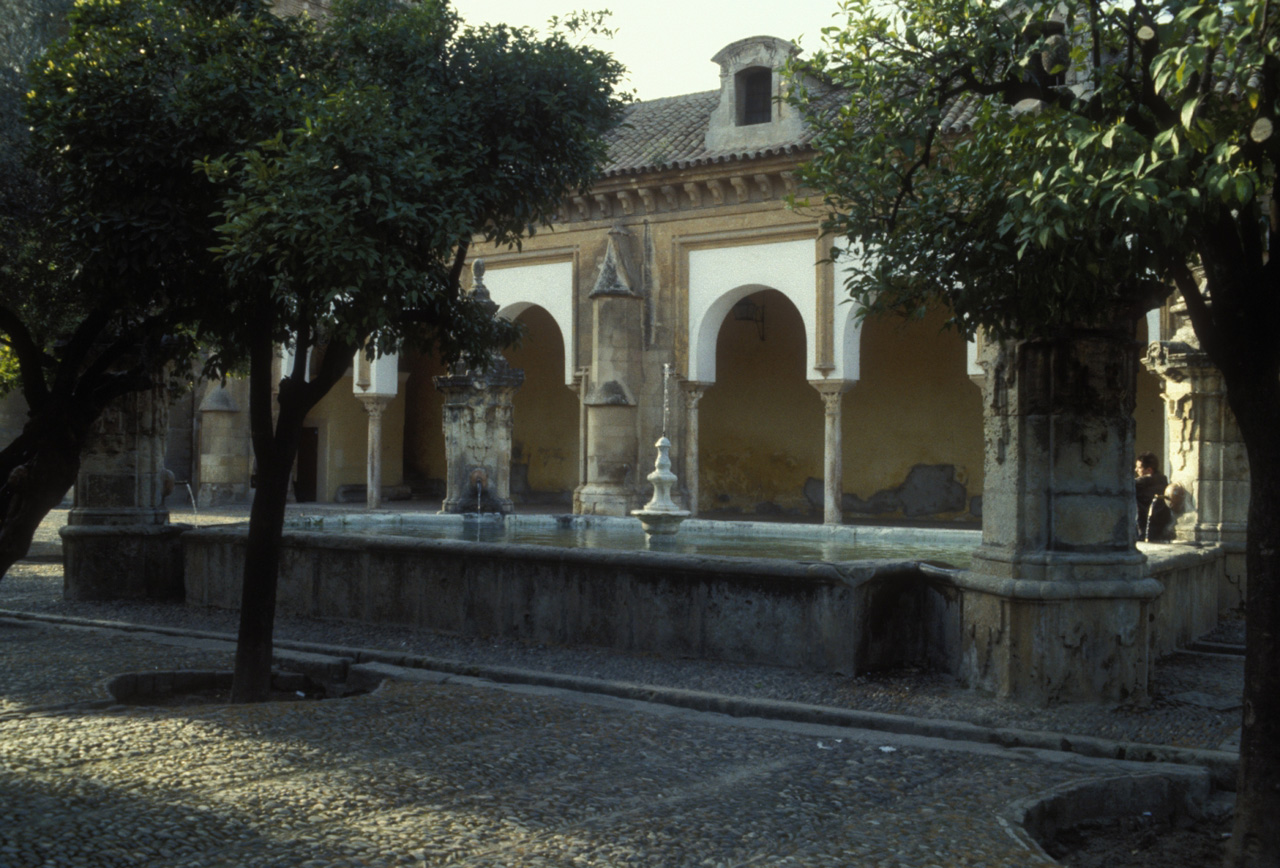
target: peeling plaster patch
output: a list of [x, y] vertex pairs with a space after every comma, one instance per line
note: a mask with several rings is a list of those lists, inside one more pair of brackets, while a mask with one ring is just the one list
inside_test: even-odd
[[620, 405], [627, 406], [634, 403], [623, 384], [613, 379], [596, 385], [591, 391], [588, 404], [597, 405]]
[[[895, 488], [878, 491], [865, 501], [853, 494], [845, 494], [842, 500], [842, 511], [869, 514], [899, 513], [907, 517], [918, 517], [965, 511], [968, 500], [967, 489], [956, 479], [957, 473], [955, 465], [945, 464], [932, 465], [916, 464], [909, 472], [905, 480]], [[806, 496], [811, 488], [806, 482]], [[816, 491], [821, 498], [821, 484]]]

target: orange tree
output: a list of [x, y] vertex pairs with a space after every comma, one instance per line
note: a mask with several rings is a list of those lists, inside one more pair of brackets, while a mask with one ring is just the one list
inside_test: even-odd
[[[1016, 338], [1053, 334], [1073, 327], [1122, 323], [1159, 304], [1173, 286], [1181, 292], [1202, 346], [1222, 373], [1250, 462], [1246, 683], [1237, 810], [1227, 861], [1232, 866], [1280, 866], [1280, 592], [1280, 284], [1269, 252], [1278, 235], [1274, 208], [1280, 145], [1275, 129], [1280, 104], [1280, 9], [1264, 0], [1138, 0], [1112, 5], [1093, 0], [1038, 0], [1002, 6], [974, 0], [845, 0], [846, 24], [826, 30], [825, 49], [795, 70], [794, 97], [816, 129], [817, 157], [804, 174], [811, 187], [824, 191], [829, 228], [866, 254], [852, 268], [846, 287], [872, 311], [915, 314], [932, 304], [946, 304], [958, 328]], [[948, 125], [966, 112], [973, 118], [959, 131]], [[833, 109], [829, 86], [844, 90]]]
[[[233, 696], [238, 702], [262, 699], [269, 686], [279, 549], [289, 478], [305, 415], [345, 373], [357, 348], [376, 353], [409, 345], [437, 349], [445, 359], [480, 359], [515, 333], [460, 289], [462, 267], [474, 239], [511, 244], [549, 220], [567, 191], [588, 185], [605, 154], [603, 136], [618, 120], [624, 103], [614, 89], [623, 71], [610, 55], [572, 42], [573, 31], [601, 26], [598, 16], [576, 16], [546, 36], [507, 27], [466, 28], [444, 1], [404, 4], [390, 0], [336, 2], [322, 29], [305, 19], [277, 17], [257, 0], [84, 0], [71, 16], [69, 34], [38, 64], [29, 110], [42, 163], [63, 191], [62, 226], [76, 238], [78, 260], [110, 263], [136, 248], [136, 274], [122, 288], [104, 268], [103, 291], [118, 295], [153, 286], [131, 309], [163, 311], [208, 349], [212, 373], [248, 370], [252, 439], [258, 471], [247, 549]], [[273, 363], [278, 345], [289, 345], [299, 363], [274, 382]], [[178, 272], [167, 257], [188, 256], [192, 267]], [[313, 348], [319, 360], [310, 371], [304, 362]]]

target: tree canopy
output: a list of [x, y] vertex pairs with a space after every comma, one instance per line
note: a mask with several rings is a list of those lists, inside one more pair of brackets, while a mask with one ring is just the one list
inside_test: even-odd
[[[914, 313], [934, 299], [949, 305], [962, 329], [1024, 334], [1155, 307], [1171, 284], [1196, 297], [1187, 240], [1220, 230], [1258, 267], [1269, 230], [1260, 204], [1272, 192], [1279, 138], [1273, 136], [1276, 22], [1262, 2], [1106, 5], [1088, 2], [997, 5], [961, 0], [921, 0], [889, 6], [864, 0], [846, 3], [848, 26], [826, 30], [827, 46], [797, 70], [795, 95], [817, 129], [818, 158], [805, 170], [806, 181], [824, 193], [832, 230], [861, 244], [867, 258], [855, 266], [848, 288], [874, 309]], [[834, 112], [822, 97], [830, 85], [845, 92]]]
[[825, 48], [793, 69], [791, 96], [815, 130], [816, 156], [802, 177], [822, 194], [828, 230], [848, 241], [833, 253], [848, 265], [847, 290], [871, 313], [894, 312], [916, 317], [931, 305], [945, 305], [958, 329], [1013, 339], [1058, 334], [1082, 327], [1123, 328], [1178, 288], [1203, 349], [1221, 371], [1248, 455], [1250, 468], [1246, 677], [1239, 791], [1229, 865], [1280, 865], [1280, 646], [1280, 458], [1274, 445], [1280, 424], [1280, 289], [1270, 250], [1277, 237], [1275, 202], [1280, 139], [1275, 133], [1280, 101], [1280, 10], [1265, 0], [1166, 0], [1105, 3], [1098, 0], [1040, 0], [1000, 5], [973, 0], [845, 0], [846, 23], [825, 31]]
[[[574, 15], [544, 36], [520, 27], [466, 27], [444, 0], [405, 4], [389, 0], [343, 0], [322, 21], [276, 15], [260, 0], [81, 0], [68, 18], [68, 31], [35, 66], [27, 110], [36, 165], [56, 193], [54, 228], [66, 240], [80, 297], [108, 299], [115, 317], [165, 318], [169, 346], [175, 333], [210, 350], [210, 371], [248, 370], [257, 484], [251, 517], [234, 695], [243, 700], [263, 698], [269, 681], [277, 560], [289, 479], [304, 416], [346, 372], [356, 351], [383, 352], [409, 345], [479, 362], [516, 331], [462, 289], [460, 274], [474, 240], [513, 244], [551, 219], [568, 191], [586, 188], [604, 155], [603, 134], [618, 122], [625, 101], [614, 91], [623, 71], [609, 54], [574, 43], [576, 32], [604, 27], [597, 14]], [[280, 344], [293, 350], [294, 368], [279, 373], [275, 363]]]

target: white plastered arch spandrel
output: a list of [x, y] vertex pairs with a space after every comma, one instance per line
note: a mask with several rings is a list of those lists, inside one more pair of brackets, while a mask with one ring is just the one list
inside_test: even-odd
[[557, 324], [564, 342], [565, 352], [564, 367], [566, 384], [572, 385], [574, 380], [573, 279], [573, 263], [566, 261], [562, 262], [504, 267], [493, 266], [484, 274], [484, 283], [489, 291], [492, 301], [498, 305], [498, 315], [512, 321], [526, 309], [535, 305], [546, 310]]
[[689, 252], [689, 380], [711, 384], [716, 378], [715, 362], [716, 346], [720, 326], [736, 302], [761, 289], [772, 288], [786, 295], [800, 313], [805, 328], [806, 366], [811, 368], [815, 365], [816, 303], [817, 268], [815, 262], [815, 248], [813, 240], [802, 239], [793, 241], [776, 242], [694, 250]]

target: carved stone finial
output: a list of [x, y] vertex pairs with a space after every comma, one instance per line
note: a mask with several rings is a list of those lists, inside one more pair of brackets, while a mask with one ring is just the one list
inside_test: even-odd
[[592, 298], [606, 295], [619, 296], [634, 296], [629, 275], [629, 269], [625, 252], [627, 240], [631, 235], [622, 224], [616, 224], [609, 230], [605, 253], [595, 284], [588, 296]]
[[473, 286], [473, 293], [476, 298], [487, 301], [490, 300], [490, 295], [488, 290], [483, 281], [483, 277], [485, 272], [485, 264], [483, 259], [475, 259], [472, 264]]

